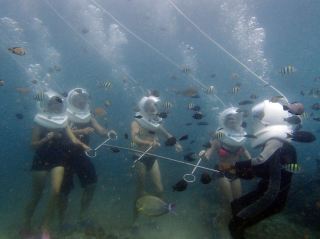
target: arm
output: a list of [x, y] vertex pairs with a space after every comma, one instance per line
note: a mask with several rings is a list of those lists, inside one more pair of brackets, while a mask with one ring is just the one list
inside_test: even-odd
[[100, 125], [95, 118], [91, 117], [91, 124], [92, 126], [96, 131], [99, 135], [103, 136], [107, 136], [108, 132], [108, 130]]
[[49, 134], [54, 132], [49, 132], [46, 136], [40, 139], [41, 129], [39, 126], [35, 125], [32, 130], [32, 131], [31, 148], [36, 149], [46, 143], [52, 138], [52, 134]]
[[[174, 136], [172, 135], [161, 125], [159, 128], [159, 132], [167, 139], [171, 138], [172, 137]], [[177, 152], [181, 152], [183, 149], [180, 143], [178, 142], [177, 141], [175, 145], [174, 145]]]
[[271, 162], [269, 164], [269, 182], [267, 191], [264, 194], [261, 198], [252, 204], [240, 211], [237, 215], [237, 217], [239, 217], [243, 219], [251, 218], [261, 213], [265, 210], [273, 203], [277, 196], [280, 190], [281, 176], [281, 168], [279, 151], [277, 151], [275, 156]]
[[139, 132], [140, 128], [137, 122], [135, 121], [133, 121], [131, 125], [131, 135], [133, 143], [142, 145], [146, 145], [150, 146], [153, 145], [154, 141], [148, 140], [144, 140], [139, 137]]
[[84, 150], [90, 150], [90, 147], [79, 140], [75, 135], [69, 126], [67, 126], [66, 131], [67, 134], [72, 143], [76, 145], [80, 145]]

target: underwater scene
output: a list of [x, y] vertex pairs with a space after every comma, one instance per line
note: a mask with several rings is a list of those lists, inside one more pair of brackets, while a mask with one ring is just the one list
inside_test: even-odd
[[320, 154], [319, 147], [320, 125], [320, 38], [319, 23], [320, 1], [314, 0], [126, 0], [1, 0], [0, 17], [0, 109], [1, 116], [0, 219], [0, 239], [268, 239], [320, 239]]

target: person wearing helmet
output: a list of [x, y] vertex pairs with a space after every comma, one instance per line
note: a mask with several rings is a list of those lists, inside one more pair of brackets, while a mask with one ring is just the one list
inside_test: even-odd
[[[63, 228], [64, 224], [64, 219], [68, 204], [68, 196], [73, 188], [74, 187], [73, 180], [73, 175], [77, 174], [83, 190], [81, 198], [80, 212], [79, 217], [80, 223], [86, 223], [87, 212], [92, 200], [94, 194], [97, 181], [97, 176], [95, 168], [89, 157], [86, 155], [84, 150], [78, 147], [72, 147], [70, 150], [70, 155], [69, 160], [66, 166], [66, 171], [62, 186], [59, 206], [60, 216], [60, 223]], [[67, 98], [67, 113], [69, 124], [73, 132], [80, 141], [88, 145], [90, 141], [90, 135], [95, 132], [101, 136], [108, 137], [116, 136], [115, 131], [111, 130], [109, 131], [100, 125], [90, 112], [89, 99], [90, 99], [89, 94], [84, 88], [76, 88], [69, 91]]]
[[35, 152], [32, 164], [32, 196], [25, 209], [24, 222], [24, 227], [21, 233], [24, 234], [29, 234], [31, 229], [31, 220], [37, 205], [40, 199], [45, 186], [46, 178], [51, 173], [51, 192], [44, 217], [42, 221], [42, 229], [44, 234], [48, 234], [48, 225], [51, 218], [53, 217], [61, 188], [64, 172], [65, 163], [68, 156], [68, 152], [70, 145], [75, 145], [85, 150], [90, 150], [88, 146], [77, 139], [67, 124], [67, 119], [65, 103], [62, 97], [58, 94], [50, 90], [45, 92], [42, 92], [37, 103], [38, 105], [38, 112], [34, 119], [35, 124], [32, 130], [32, 138], [31, 145]]
[[265, 100], [252, 108], [252, 114], [255, 120], [254, 133], [255, 137], [252, 142], [253, 148], [261, 147], [262, 151], [258, 156], [249, 160], [236, 162], [235, 164], [221, 169], [223, 171], [235, 170], [237, 176], [246, 179], [251, 179], [255, 177], [261, 177], [256, 189], [241, 197], [233, 200], [231, 203], [233, 217], [229, 224], [229, 229], [233, 238], [240, 239], [244, 238], [245, 229], [250, 226], [257, 223], [265, 218], [281, 211], [285, 205], [290, 187], [292, 174], [292, 171], [287, 171], [284, 165], [295, 164], [297, 160], [296, 149], [291, 145], [289, 136], [292, 132], [292, 126], [285, 120], [292, 115], [289, 112], [284, 110], [280, 103], [275, 103]]
[[[135, 119], [131, 124], [131, 130], [132, 144], [136, 149], [144, 152], [149, 149], [148, 153], [153, 151], [161, 146], [158, 138], [162, 137], [166, 139], [175, 139], [162, 125], [162, 120], [159, 116], [158, 107], [157, 105], [161, 99], [153, 95], [142, 97], [138, 104], [139, 112], [136, 113]], [[150, 174], [152, 182], [154, 186], [155, 194], [159, 197], [163, 197], [163, 188], [159, 165], [156, 157], [147, 155], [145, 155], [139, 160], [134, 163], [137, 181], [136, 195], [135, 200], [144, 195], [145, 193], [145, 180], [146, 172]], [[182, 151], [182, 147], [179, 143], [175, 143], [174, 146], [177, 152]], [[137, 160], [142, 154], [135, 154], [133, 159]], [[134, 210], [136, 219], [137, 214], [136, 210]]]
[[[210, 143], [211, 147], [206, 150], [202, 150], [199, 154], [199, 156], [209, 159], [214, 155], [217, 159], [216, 169], [220, 170], [227, 165], [231, 165], [240, 160], [241, 159], [249, 159], [250, 155], [244, 146], [246, 133], [242, 125], [242, 114], [238, 108], [234, 107], [230, 107], [219, 114], [219, 126], [215, 133], [215, 137]], [[233, 170], [229, 172], [222, 172], [217, 175], [220, 191], [222, 192], [221, 197], [224, 206], [222, 215], [221, 223], [220, 234], [225, 233], [228, 229], [223, 228], [230, 219], [231, 212], [230, 211], [230, 202], [241, 196], [241, 182]]]

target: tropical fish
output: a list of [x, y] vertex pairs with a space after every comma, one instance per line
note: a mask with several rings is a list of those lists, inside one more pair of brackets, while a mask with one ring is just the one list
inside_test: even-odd
[[136, 146], [136, 142], [135, 144], [132, 140], [130, 143], [130, 147], [133, 148], [137, 147]]
[[111, 104], [112, 104], [110, 100], [106, 100], [104, 101], [104, 105], [107, 109], [107, 107], [111, 106]]
[[175, 205], [173, 204], [164, 202], [163, 200], [155, 196], [150, 195], [146, 195], [137, 199], [136, 204], [136, 208], [138, 212], [142, 214], [147, 216], [154, 217], [160, 216], [174, 211], [175, 207]]
[[320, 117], [314, 117], [313, 120], [316, 121], [320, 121]]
[[244, 120], [241, 125], [242, 128], [246, 128], [247, 126], [247, 124]]
[[20, 120], [24, 118], [24, 115], [21, 113], [17, 113], [15, 114], [16, 118]]
[[290, 124], [300, 124], [301, 122], [301, 118], [299, 116], [295, 115], [288, 117], [283, 120], [287, 122]]
[[312, 142], [316, 140], [316, 138], [311, 132], [305, 131], [296, 131], [291, 134], [287, 133], [287, 138], [289, 138], [295, 141], [300, 142], [308, 143]]
[[200, 112], [196, 112], [195, 115], [194, 113], [192, 117], [197, 120], [199, 120], [203, 118], [204, 117], [202, 113]]
[[8, 50], [14, 54], [21, 56], [25, 55], [26, 53], [25, 49], [21, 47], [11, 47], [13, 48], [8, 48]]
[[202, 121], [197, 123], [199, 126], [204, 126], [209, 125], [209, 123], [205, 121]]
[[188, 105], [188, 109], [190, 110], [194, 110], [193, 109], [195, 105], [196, 104], [190, 103]]
[[251, 94], [250, 97], [250, 99], [257, 99], [259, 97], [255, 94]]
[[144, 117], [141, 115], [136, 115], [135, 114], [134, 118], [140, 119]]
[[167, 146], [171, 146], [175, 145], [177, 141], [175, 137], [171, 136], [173, 137], [168, 138], [165, 142], [166, 147]]
[[312, 109], [318, 111], [320, 108], [320, 103], [314, 103], [311, 107]]
[[5, 82], [4, 80], [0, 80], [0, 86], [4, 86]]
[[301, 171], [301, 167], [296, 163], [292, 163], [288, 164], [283, 165], [283, 167], [282, 168], [288, 172], [293, 173], [300, 173]]
[[189, 122], [184, 125], [188, 126], [191, 126], [192, 124], [192, 122]]
[[42, 102], [44, 100], [45, 94], [43, 91], [39, 91], [33, 98], [35, 98], [33, 99], [39, 102]]
[[296, 70], [292, 65], [287, 65], [289, 66], [286, 66], [280, 69], [279, 73], [283, 75], [288, 75], [293, 73], [297, 71]]
[[162, 106], [163, 106], [163, 108], [167, 110], [172, 108], [173, 106], [173, 104], [171, 102], [167, 101], [165, 101]]
[[205, 172], [205, 173], [202, 174], [200, 180], [201, 183], [204, 184], [209, 184], [210, 183], [212, 179], [210, 175], [209, 174]]
[[184, 73], [190, 73], [192, 71], [191, 67], [188, 66], [188, 65], [184, 65], [181, 67], [181, 71]]
[[215, 91], [215, 87], [212, 85], [208, 87], [205, 91], [206, 94], [213, 94]]
[[223, 132], [218, 130], [215, 134], [215, 138], [218, 139], [222, 139], [220, 138], [224, 137], [224, 133]]
[[129, 139], [127, 138], [129, 137], [127, 133], [125, 133], [124, 136], [125, 139]]
[[232, 92], [233, 94], [237, 94], [239, 92], [240, 88], [241, 87], [237, 85], [232, 88]]
[[190, 152], [184, 155], [184, 160], [187, 161], [191, 162], [195, 161], [198, 157], [196, 153], [194, 152]]
[[183, 136], [179, 138], [179, 141], [187, 140], [188, 139], [188, 135], [186, 134], [187, 135], [183, 135]]
[[109, 81], [108, 81], [104, 83], [103, 82], [103, 86], [106, 88], [104, 89], [110, 89], [112, 85], [113, 84]]
[[117, 153], [121, 151], [116, 147], [111, 147], [110, 149], [113, 153]]
[[188, 183], [183, 179], [179, 181], [173, 186], [172, 187], [173, 191], [180, 191], [178, 192], [185, 191], [187, 189]]
[[95, 109], [94, 112], [95, 116], [102, 116], [106, 115], [106, 113], [105, 109], [104, 109], [100, 107], [99, 107]]
[[159, 117], [165, 119], [163, 118], [167, 118], [168, 114], [167, 112], [162, 112], [157, 114]]
[[188, 87], [190, 88], [186, 88], [185, 90], [180, 91], [176, 91], [176, 94], [181, 95], [187, 97], [195, 97], [199, 95], [199, 92], [197, 88], [195, 87]]
[[242, 101], [241, 101], [237, 104], [241, 105], [246, 105], [255, 103], [251, 100], [244, 100]]
[[216, 77], [216, 73], [215, 75], [214, 73], [210, 75], [211, 78], [215, 78]]
[[230, 78], [232, 79], [230, 80], [238, 80], [239, 79], [239, 75], [236, 73], [232, 73]]
[[24, 87], [20, 87], [16, 88], [16, 91], [21, 94], [28, 94], [30, 92], [30, 88]]

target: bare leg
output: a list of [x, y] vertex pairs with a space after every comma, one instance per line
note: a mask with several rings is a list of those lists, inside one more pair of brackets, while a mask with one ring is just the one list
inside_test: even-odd
[[87, 216], [87, 212], [93, 198], [94, 193], [96, 188], [96, 184], [90, 184], [92, 185], [88, 185], [84, 188], [81, 199], [80, 217], [80, 220], [82, 220]]
[[223, 199], [224, 203], [226, 200], [230, 203], [233, 199], [232, 191], [231, 188], [231, 184], [227, 178], [223, 177], [221, 178], [219, 178], [218, 183], [219, 183], [219, 187], [221, 191], [224, 198]]
[[65, 216], [68, 205], [68, 194], [60, 193], [58, 205], [59, 221], [61, 227], [64, 224], [65, 220]]
[[233, 196], [233, 200], [239, 198], [241, 196], [242, 192], [241, 182], [240, 179], [235, 179], [237, 180], [233, 180], [231, 183], [232, 192]]
[[134, 209], [133, 216], [133, 217], [134, 224], [138, 216], [138, 213], [136, 209], [136, 203], [137, 199], [143, 195], [144, 195], [145, 191], [145, 183], [146, 169], [144, 164], [140, 162], [137, 162], [135, 166], [136, 184], [136, 190], [134, 200], [133, 211]]
[[158, 197], [162, 198], [163, 196], [163, 187], [162, 183], [160, 170], [159, 165], [157, 160], [156, 160], [153, 165], [150, 171], [152, 181], [155, 186], [156, 193]]
[[48, 173], [45, 171], [34, 171], [32, 174], [32, 194], [31, 199], [28, 203], [25, 210], [24, 217], [24, 224], [23, 229], [29, 231], [31, 228], [31, 220], [37, 205], [42, 195], [43, 190], [45, 186], [45, 179]]
[[48, 231], [49, 224], [54, 215], [55, 209], [57, 208], [57, 204], [59, 200], [61, 186], [63, 178], [64, 172], [64, 167], [60, 166], [56, 167], [51, 170], [51, 195], [50, 195], [43, 221], [42, 227], [44, 231]]

